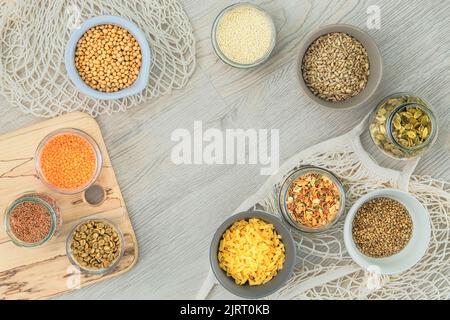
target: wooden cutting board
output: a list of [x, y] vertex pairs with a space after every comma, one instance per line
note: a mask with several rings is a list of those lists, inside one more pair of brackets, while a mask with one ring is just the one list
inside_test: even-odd
[[[131, 269], [137, 261], [138, 253], [138, 245], [118, 183], [116, 179], [100, 129], [96, 121], [87, 114], [76, 112], [43, 122], [33, 126], [0, 136], [0, 293], [0, 299], [40, 299], [47, 298], [57, 295], [117, 276]], [[34, 155], [40, 141], [47, 135], [55, 130], [64, 128], [74, 128], [82, 130], [92, 136], [98, 144], [104, 158], [102, 171], [97, 181], [106, 191], [106, 200], [99, 206], [91, 206], [84, 201], [82, 195], [64, 195], [53, 193], [45, 187], [36, 174], [34, 166]], [[124, 255], [117, 266], [111, 273], [104, 275], [81, 275], [73, 268], [66, 255], [66, 240], [69, 233], [77, 222], [87, 217], [92, 218], [106, 218], [114, 222], [120, 229], [124, 236], [125, 248]], [[60, 209], [63, 222], [62, 227], [57, 236], [44, 246], [39, 248], [22, 248], [15, 245], [6, 234], [3, 220], [6, 208], [21, 194], [29, 191], [44, 192], [55, 198]]]

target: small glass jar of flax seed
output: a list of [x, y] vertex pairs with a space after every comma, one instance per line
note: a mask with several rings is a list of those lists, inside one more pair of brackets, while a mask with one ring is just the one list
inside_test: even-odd
[[29, 192], [20, 196], [14, 201], [10, 205], [6, 210], [4, 221], [6, 232], [14, 244], [21, 247], [26, 247], [30, 248], [42, 246], [52, 239], [60, 229], [62, 221], [59, 208], [55, 200], [50, 196], [44, 193]]
[[430, 148], [435, 143], [438, 133], [438, 126], [437, 119], [427, 101], [411, 93], [398, 93], [386, 97], [375, 109], [369, 119], [370, 135], [373, 141], [383, 153], [390, 157], [400, 160], [408, 160], [420, 156]]

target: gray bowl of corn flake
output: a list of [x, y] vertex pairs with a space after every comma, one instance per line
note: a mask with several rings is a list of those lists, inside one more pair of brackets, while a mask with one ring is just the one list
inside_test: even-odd
[[308, 35], [301, 48], [297, 62], [297, 76], [301, 88], [306, 95], [318, 104], [329, 108], [340, 109], [347, 109], [359, 107], [369, 102], [376, 92], [382, 80], [383, 68], [382, 56], [374, 40], [365, 32], [354, 26], [342, 24], [323, 26]]
[[219, 283], [230, 292], [238, 296], [248, 299], [256, 299], [265, 297], [277, 291], [288, 281], [292, 274], [296, 259], [296, 246], [289, 230], [278, 216], [260, 211], [249, 211], [233, 215], [223, 222], [217, 230], [213, 237], [210, 249], [210, 261], [212, 270]]

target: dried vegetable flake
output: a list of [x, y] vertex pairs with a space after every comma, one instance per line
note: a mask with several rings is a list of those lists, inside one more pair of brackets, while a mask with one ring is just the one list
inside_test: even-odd
[[286, 200], [288, 210], [294, 220], [307, 227], [314, 228], [318, 228], [328, 224], [334, 220], [340, 207], [340, 196], [339, 191], [336, 185], [332, 180], [325, 176], [317, 173], [309, 173], [298, 178], [292, 183], [288, 191]]

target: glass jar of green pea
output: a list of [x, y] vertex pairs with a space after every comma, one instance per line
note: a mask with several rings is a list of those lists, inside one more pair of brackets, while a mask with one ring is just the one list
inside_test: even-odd
[[421, 98], [411, 93], [396, 93], [385, 98], [375, 109], [370, 117], [370, 135], [373, 141], [384, 154], [399, 160], [408, 160], [420, 156], [426, 151], [435, 143], [438, 132], [438, 125], [437, 120], [428, 102]]

